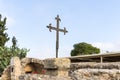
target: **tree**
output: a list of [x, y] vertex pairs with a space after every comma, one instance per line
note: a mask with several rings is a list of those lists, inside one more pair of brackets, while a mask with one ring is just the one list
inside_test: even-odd
[[14, 50], [17, 46], [17, 40], [15, 36], [13, 36], [12, 41], [12, 47]]
[[96, 54], [100, 53], [100, 49], [95, 47], [90, 44], [83, 42], [82, 43], [74, 44], [73, 48], [74, 47], [73, 51], [72, 49], [71, 52], [71, 56], [83, 55], [92, 54]]
[[4, 18], [3, 22], [1, 18], [3, 17], [0, 15], [0, 77], [2, 73], [5, 68], [9, 65], [11, 57], [17, 56], [21, 59], [25, 57], [26, 57], [27, 53], [29, 50], [25, 48], [19, 48], [17, 45], [17, 38], [16, 40], [15, 36], [13, 36], [12, 41], [12, 46], [10, 47], [5, 46], [6, 42], [9, 41], [10, 38], [9, 38], [7, 33], [5, 32], [7, 29], [5, 25], [6, 25], [6, 19], [8, 18]]
[[15, 36], [13, 36], [12, 41], [12, 47], [10, 49], [12, 54], [12, 58], [13, 56], [17, 56], [21, 59], [25, 57], [26, 57], [27, 53], [29, 50], [25, 48], [20, 49], [17, 45], [17, 38], [16, 40]]
[[5, 25], [6, 25], [6, 19], [8, 18], [4, 18], [4, 20], [2, 20], [2, 17], [0, 13], [0, 47], [4, 47], [6, 42], [9, 40], [8, 34], [5, 32], [7, 29]]
[[11, 57], [17, 56], [21, 59], [25, 57], [26, 57], [26, 55], [29, 50], [25, 48], [19, 49], [21, 48], [16, 48], [13, 53], [13, 49], [10, 47], [11, 48], [7, 47], [3, 47], [5, 48], [0, 47], [0, 75], [1, 75], [4, 69], [9, 65]]

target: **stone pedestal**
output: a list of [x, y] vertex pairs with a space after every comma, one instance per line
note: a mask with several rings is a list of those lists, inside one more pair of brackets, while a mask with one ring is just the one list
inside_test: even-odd
[[47, 71], [46, 74], [53, 76], [68, 76], [68, 72], [70, 68], [70, 60], [65, 58], [55, 58], [51, 59], [48, 59], [44, 60], [44, 67]]

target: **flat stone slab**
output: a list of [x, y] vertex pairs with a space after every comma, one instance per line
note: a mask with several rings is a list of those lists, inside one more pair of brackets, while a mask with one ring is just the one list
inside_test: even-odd
[[44, 62], [44, 68], [49, 69], [66, 69], [70, 68], [70, 60], [66, 58], [53, 58], [51, 59], [45, 59]]

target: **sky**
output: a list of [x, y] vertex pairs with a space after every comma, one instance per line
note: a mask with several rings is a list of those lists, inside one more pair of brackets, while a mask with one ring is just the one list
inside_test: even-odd
[[[61, 20], [60, 24], [60, 28], [63, 29], [65, 26], [68, 31], [68, 32], [65, 36], [64, 33], [60, 32], [59, 53], [59, 57], [69, 57], [74, 44], [84, 42], [91, 44], [96, 47], [100, 48], [101, 49], [101, 53], [105, 53], [107, 51], [112, 52], [116, 52], [120, 51], [120, 4], [120, 0], [0, 0], [0, 14], [2, 14], [2, 18], [7, 17], [7, 21], [6, 25], [8, 29], [6, 32], [8, 33], [11, 39], [14, 35], [18, 41], [17, 45], [21, 48], [26, 48], [31, 50], [27, 53], [27, 57], [37, 58], [41, 59], [48, 58], [55, 58], [56, 54], [55, 55], [56, 35], [56, 31], [52, 30], [52, 32], [49, 32], [49, 29], [45, 27], [51, 23], [52, 23], [52, 26], [56, 27], [56, 22], [55, 18], [58, 14]], [[6, 46], [10, 46], [12, 45], [11, 40], [6, 44]]]

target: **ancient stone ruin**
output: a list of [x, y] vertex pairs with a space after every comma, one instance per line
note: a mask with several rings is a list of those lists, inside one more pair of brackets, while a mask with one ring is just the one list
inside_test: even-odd
[[[54, 77], [62, 78], [63, 77], [67, 79], [65, 80], [69, 80], [70, 78], [69, 79], [68, 74], [70, 67], [70, 61], [69, 59], [61, 58], [62, 59], [55, 58], [42, 60], [31, 58], [25, 58], [21, 60], [17, 57], [13, 57], [11, 60], [11, 64], [5, 69], [2, 76], [2, 80], [32, 80], [30, 79], [35, 80], [41, 80], [42, 77], [44, 79], [45, 77], [45, 80], [49, 80], [49, 79], [52, 80], [53, 77], [53, 80], [58, 80], [57, 78], [55, 79]], [[50, 78], [51, 76], [51, 79]]]
[[[100, 59], [99, 58], [95, 56], [95, 57], [88, 56], [83, 58], [83, 55], [78, 58], [79, 57], [75, 57], [75, 59], [84, 60], [79, 62], [74, 60], [75, 61], [72, 61], [73, 57], [72, 59], [68, 58], [53, 58], [41, 60], [32, 58], [24, 58], [21, 60], [17, 57], [13, 57], [9, 66], [5, 69], [3, 73], [2, 78], [1, 80], [120, 80], [120, 58], [118, 57], [120, 54], [119, 55], [117, 54], [115, 61], [111, 60], [110, 61], [107, 55], [107, 57], [103, 56], [102, 57], [104, 57], [105, 61], [104, 63], [104, 60], [99, 60], [103, 62], [98, 62], [98, 60], [96, 58]], [[115, 58], [115, 55], [112, 56], [114, 57], [110, 56], [111, 58]], [[95, 58], [96, 61], [94, 61]], [[101, 55], [99, 56], [101, 57]], [[92, 60], [93, 59], [93, 62]], [[88, 61], [89, 60], [91, 61]]]

